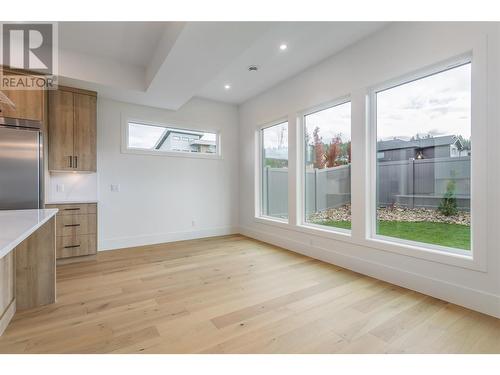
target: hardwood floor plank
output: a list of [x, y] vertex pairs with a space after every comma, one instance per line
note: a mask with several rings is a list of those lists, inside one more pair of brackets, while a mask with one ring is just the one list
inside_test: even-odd
[[17, 313], [0, 340], [0, 353], [500, 353], [500, 320], [353, 272], [239, 235], [234, 235], [109, 251], [98, 253], [95, 261], [57, 266], [57, 303]]

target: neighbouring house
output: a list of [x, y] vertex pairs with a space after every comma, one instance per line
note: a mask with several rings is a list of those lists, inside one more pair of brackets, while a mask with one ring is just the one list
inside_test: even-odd
[[172, 151], [194, 152], [207, 153], [214, 153], [216, 150], [216, 141], [214, 140], [202, 139], [205, 133], [193, 131], [174, 129], [168, 129], [160, 138], [154, 148], [157, 150]]
[[459, 137], [453, 135], [445, 136], [422, 138], [407, 140], [396, 139], [377, 142], [377, 161], [396, 161], [414, 159], [425, 159], [466, 156], [470, 154], [470, 150], [466, 150]]

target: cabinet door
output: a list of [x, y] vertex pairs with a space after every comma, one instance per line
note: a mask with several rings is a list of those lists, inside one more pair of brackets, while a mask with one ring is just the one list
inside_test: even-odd
[[15, 110], [4, 104], [1, 105], [0, 110], [0, 117], [8, 117], [20, 119], [43, 121], [43, 90], [1, 90], [15, 105]]
[[49, 170], [74, 170], [74, 114], [73, 93], [64, 91], [49, 91]]
[[74, 109], [75, 127], [74, 142], [75, 152], [74, 150], [75, 160], [74, 169], [81, 171], [96, 171], [96, 97], [94, 96], [84, 94], [74, 93]]
[[[0, 84], [0, 89], [15, 105], [15, 109], [5, 104], [0, 104], [0, 117], [8, 117], [20, 119], [43, 121], [44, 93], [43, 89], [35, 90], [13, 90], [3, 89], [3, 85]], [[3, 70], [3, 74], [6, 76], [30, 76], [20, 73], [7, 70]], [[44, 79], [40, 77], [39, 79]]]

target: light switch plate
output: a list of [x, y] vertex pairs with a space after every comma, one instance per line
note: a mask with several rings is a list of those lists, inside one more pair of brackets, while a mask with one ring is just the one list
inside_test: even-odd
[[120, 185], [118, 184], [111, 184], [111, 192], [120, 192]]

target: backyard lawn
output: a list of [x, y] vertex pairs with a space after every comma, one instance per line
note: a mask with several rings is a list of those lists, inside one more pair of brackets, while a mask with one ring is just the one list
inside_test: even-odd
[[[466, 250], [470, 250], [470, 227], [466, 225], [431, 222], [417, 222], [379, 221], [378, 234], [402, 239], [415, 241], [462, 249]], [[338, 221], [328, 220], [317, 224], [347, 229], [351, 229], [351, 223], [348, 221]]]

